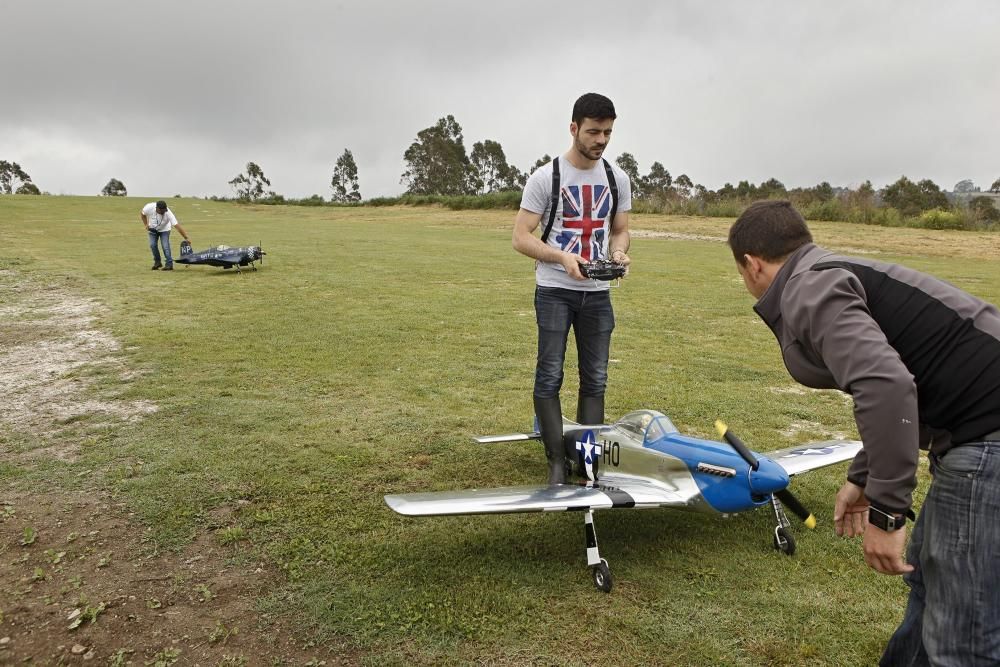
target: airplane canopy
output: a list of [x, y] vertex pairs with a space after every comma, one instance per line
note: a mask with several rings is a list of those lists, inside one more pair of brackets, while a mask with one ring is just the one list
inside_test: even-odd
[[668, 434], [677, 433], [678, 430], [667, 416], [655, 410], [642, 410], [625, 414], [616, 424], [616, 425], [636, 435], [637, 439], [642, 439], [644, 445], [657, 440]]

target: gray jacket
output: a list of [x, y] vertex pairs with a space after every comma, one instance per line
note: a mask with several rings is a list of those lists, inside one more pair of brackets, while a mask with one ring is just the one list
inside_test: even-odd
[[814, 388], [837, 388], [853, 396], [856, 422], [864, 447], [851, 466], [847, 478], [863, 487], [870, 502], [884, 511], [903, 513], [911, 506], [920, 446], [928, 446], [939, 456], [956, 444], [964, 444], [1000, 428], [1000, 312], [997, 308], [933, 277], [902, 266], [838, 255], [809, 243], [789, 256], [754, 309], [777, 336], [786, 367], [796, 381]]

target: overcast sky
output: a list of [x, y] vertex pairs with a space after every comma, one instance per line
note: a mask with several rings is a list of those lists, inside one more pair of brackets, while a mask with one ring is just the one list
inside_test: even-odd
[[525, 170], [540, 156], [565, 151], [572, 103], [582, 92], [595, 91], [611, 96], [619, 112], [608, 156], [632, 152], [644, 174], [654, 160], [714, 190], [728, 181], [778, 179], [788, 186], [887, 184], [904, 174], [913, 179], [930, 178], [947, 190], [967, 177], [986, 190], [1000, 172], [1000, 2], [745, 1], [439, 0], [267, 1], [28, 0], [5, 3], [0, 18], [0, 49], [5, 65], [0, 85], [0, 158], [18, 162], [42, 190], [57, 194], [97, 194], [112, 176], [124, 182], [130, 194], [153, 196], [233, 194], [227, 183], [252, 160], [261, 166], [275, 191], [290, 196], [328, 195], [335, 160], [348, 147], [356, 157], [363, 197], [400, 194], [404, 152], [420, 130], [451, 113], [463, 127], [466, 147], [485, 139], [500, 141], [511, 163]]

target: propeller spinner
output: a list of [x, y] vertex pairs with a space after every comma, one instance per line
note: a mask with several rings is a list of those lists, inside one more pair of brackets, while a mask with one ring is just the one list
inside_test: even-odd
[[[716, 420], [715, 427], [719, 434], [747, 463], [754, 472], [758, 471], [760, 467], [760, 462], [740, 438], [730, 431], [726, 425], [720, 420]], [[773, 495], [798, 517], [802, 520], [807, 528], [815, 528], [816, 522], [814, 515], [806, 509], [788, 489], [773, 490]]]

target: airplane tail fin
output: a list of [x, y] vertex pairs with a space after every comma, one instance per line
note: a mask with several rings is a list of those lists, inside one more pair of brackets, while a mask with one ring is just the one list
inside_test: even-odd
[[189, 240], [185, 240], [181, 242], [180, 251], [181, 257], [193, 254], [193, 249], [191, 244]]

